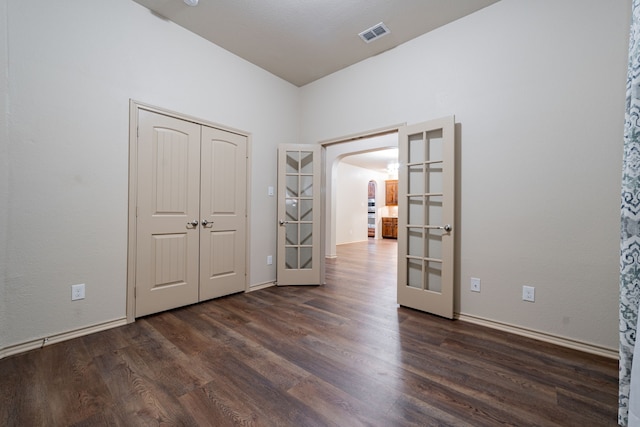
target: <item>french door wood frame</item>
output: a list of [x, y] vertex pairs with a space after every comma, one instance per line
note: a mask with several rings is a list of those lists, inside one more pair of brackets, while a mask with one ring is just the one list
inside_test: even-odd
[[212, 122], [150, 105], [131, 99], [129, 103], [129, 171], [128, 212], [128, 237], [127, 258], [126, 313], [127, 323], [135, 322], [135, 295], [136, 273], [136, 248], [137, 224], [136, 217], [138, 190], [137, 176], [138, 154], [138, 125], [139, 111], [144, 110], [160, 114], [206, 126], [246, 136], [247, 142], [246, 215], [245, 221], [246, 227], [246, 237], [245, 246], [247, 250], [245, 261], [245, 291], [249, 289], [250, 277], [250, 252], [249, 252], [251, 237], [249, 228], [251, 207], [250, 205], [251, 195], [251, 145], [252, 138], [250, 133]]

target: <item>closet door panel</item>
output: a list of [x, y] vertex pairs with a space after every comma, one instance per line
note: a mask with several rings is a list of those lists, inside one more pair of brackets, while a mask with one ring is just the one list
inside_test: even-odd
[[200, 140], [200, 126], [178, 119], [147, 111], [141, 109], [139, 117], [137, 184], [136, 301], [135, 313], [137, 317], [192, 303], [198, 301], [199, 226], [197, 221], [199, 212]]
[[247, 137], [218, 129], [203, 126], [202, 131], [201, 160], [201, 209], [200, 216], [202, 223], [200, 253], [200, 300], [205, 300], [245, 290], [246, 260], [246, 161]]

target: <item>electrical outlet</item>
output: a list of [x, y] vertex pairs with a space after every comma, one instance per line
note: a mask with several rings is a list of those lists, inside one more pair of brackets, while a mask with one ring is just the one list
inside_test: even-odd
[[535, 302], [535, 287], [529, 286], [523, 286], [523, 291], [522, 298], [524, 301]]
[[481, 290], [481, 280], [478, 278], [471, 278], [470, 281], [470, 290], [474, 292], [480, 292]]
[[84, 299], [85, 297], [85, 284], [77, 284], [71, 286], [71, 299], [72, 301]]
[[272, 255], [268, 255], [270, 256], [267, 256], [267, 265], [272, 265], [273, 263], [273, 259]]

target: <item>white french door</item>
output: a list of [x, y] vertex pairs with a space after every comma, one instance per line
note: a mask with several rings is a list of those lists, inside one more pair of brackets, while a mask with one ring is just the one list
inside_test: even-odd
[[453, 318], [454, 293], [455, 191], [455, 157], [454, 116], [399, 128], [399, 161], [398, 214], [398, 304], [448, 318]]
[[321, 203], [320, 197], [321, 181], [321, 147], [317, 145], [295, 144], [281, 144], [278, 150], [278, 225], [277, 252], [277, 282], [278, 286], [291, 285], [317, 285], [321, 283], [322, 271], [324, 267], [321, 245], [322, 238], [320, 225]]

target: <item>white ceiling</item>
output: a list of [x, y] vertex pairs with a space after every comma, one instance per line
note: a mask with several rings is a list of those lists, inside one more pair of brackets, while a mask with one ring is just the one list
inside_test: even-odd
[[[407, 41], [494, 3], [499, 0], [200, 0], [197, 7], [187, 6], [183, 0], [133, 0], [156, 13], [182, 26], [227, 50], [297, 86], [302, 86], [372, 56], [393, 48]], [[383, 21], [391, 32], [368, 44], [361, 40], [357, 34]]]
[[341, 161], [356, 166], [377, 171], [383, 173], [388, 173], [389, 165], [398, 162], [398, 148], [390, 148], [388, 149], [380, 150], [356, 154], [347, 156], [341, 159]]

